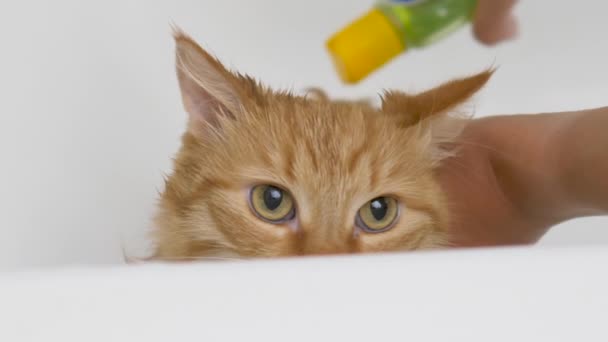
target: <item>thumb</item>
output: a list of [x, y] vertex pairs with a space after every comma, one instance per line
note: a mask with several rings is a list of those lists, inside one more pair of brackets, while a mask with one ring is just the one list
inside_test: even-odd
[[476, 38], [481, 42], [487, 45], [494, 45], [503, 41], [516, 37], [518, 31], [517, 22], [512, 13], [512, 9], [518, 0], [479, 0], [474, 17], [473, 32]]

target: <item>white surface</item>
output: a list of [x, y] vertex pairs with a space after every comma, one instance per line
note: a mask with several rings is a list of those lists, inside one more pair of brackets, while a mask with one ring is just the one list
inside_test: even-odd
[[147, 341], [366, 341], [453, 341], [482, 342], [519, 341], [552, 342], [567, 341], [604, 342], [608, 340], [608, 300], [607, 247], [576, 249], [513, 249], [344, 258], [319, 258], [285, 261], [169, 266], [70, 269], [60, 272], [40, 272], [0, 276], [0, 340], [13, 342], [32, 341]]
[[[121, 1], [0, 1], [0, 41], [3, 45], [0, 60], [0, 156], [0, 269], [72, 263], [105, 263], [122, 261], [121, 244], [137, 247], [150, 223], [158, 187], [162, 185], [162, 173], [169, 170], [171, 155], [176, 151], [185, 120], [179, 99], [173, 68], [173, 47], [168, 23], [178, 23], [228, 64], [262, 79], [272, 86], [299, 89], [313, 85], [325, 86], [331, 94], [350, 97], [377, 93], [381, 88], [394, 87], [413, 91], [496, 64], [501, 68], [479, 99], [477, 115], [574, 109], [607, 105], [606, 92], [608, 46], [606, 42], [608, 2], [595, 0], [577, 1], [521, 0], [517, 13], [522, 23], [520, 40], [490, 50], [475, 43], [466, 29], [430, 49], [400, 58], [356, 88], [341, 86], [322, 47], [328, 35], [367, 9], [373, 0], [333, 1], [312, 0], [306, 1]], [[547, 236], [545, 244], [608, 243], [607, 219], [588, 219], [570, 222]]]

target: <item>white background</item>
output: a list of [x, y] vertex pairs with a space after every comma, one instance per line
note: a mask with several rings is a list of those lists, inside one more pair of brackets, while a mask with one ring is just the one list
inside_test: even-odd
[[608, 278], [605, 270], [608, 259], [608, 248], [493, 249], [347, 257], [300, 258], [293, 260], [267, 260], [236, 263], [193, 263], [185, 265], [163, 265], [147, 264], [142, 267], [90, 267], [59, 270], [0, 274], [0, 340], [14, 342], [62, 341], [71, 342], [143, 341], [148, 342], [185, 341], [346, 341], [351, 342], [388, 341], [537, 342], [606, 342], [608, 338], [606, 319], [608, 312]]
[[[474, 42], [467, 29], [428, 49], [403, 56], [356, 87], [344, 87], [336, 77], [322, 45], [329, 34], [368, 9], [372, 0], [330, 1], [120, 1], [30, 1], [10, 2], [3, 0], [0, 4], [0, 177], [0, 269], [72, 263], [121, 263], [123, 244], [130, 250], [142, 245], [164, 173], [170, 171], [170, 157], [176, 151], [185, 120], [174, 75], [170, 22], [181, 26], [228, 65], [250, 74], [275, 87], [299, 89], [314, 85], [325, 87], [332, 95], [349, 97], [373, 95], [383, 88], [417, 90], [494, 65], [500, 66], [499, 72], [477, 99], [476, 115], [567, 110], [607, 105], [606, 90], [608, 48], [606, 14], [608, 3], [601, 1], [576, 1], [522, 0], [517, 8], [522, 34], [519, 40], [490, 50]], [[608, 243], [608, 220], [603, 217], [573, 221], [556, 228], [543, 240], [544, 244], [573, 244]]]

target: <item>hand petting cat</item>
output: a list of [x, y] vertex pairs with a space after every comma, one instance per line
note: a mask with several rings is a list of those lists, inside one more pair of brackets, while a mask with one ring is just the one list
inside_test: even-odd
[[554, 225], [578, 217], [608, 214], [608, 136], [605, 132], [608, 127], [608, 107], [580, 111], [527, 115], [497, 116], [473, 120], [460, 138], [460, 149], [457, 155], [443, 164], [440, 170], [441, 183], [448, 196], [452, 218], [450, 229], [451, 243], [460, 246], [478, 246], [534, 243]]
[[335, 101], [317, 92], [311, 96], [272, 90], [248, 76], [230, 71], [183, 32], [176, 30], [176, 71], [185, 110], [189, 118], [180, 149], [175, 157], [173, 172], [168, 176], [160, 199], [155, 231], [156, 259], [184, 260], [206, 258], [276, 257], [297, 255], [384, 252], [446, 247], [449, 241], [448, 230], [451, 215], [445, 192], [437, 177], [438, 167], [455, 154], [450, 148], [470, 121], [466, 112], [458, 109], [487, 82], [492, 74], [491, 70], [449, 81], [429, 90], [415, 94], [394, 90], [384, 91], [380, 107], [361, 101]]
[[[175, 32], [177, 77], [189, 123], [161, 196], [154, 235], [157, 250], [153, 259], [178, 260], [271, 257], [320, 254], [386, 252], [466, 246], [521, 244], [536, 242], [551, 226], [576, 217], [608, 214], [608, 136], [603, 133], [608, 124], [608, 107], [577, 112], [500, 116], [471, 120], [462, 106], [491, 78], [492, 70], [453, 80], [415, 95], [392, 89], [383, 93], [379, 108], [363, 101], [334, 101], [318, 90], [306, 96], [271, 89], [250, 77], [229, 70], [178, 28]], [[475, 36], [488, 45], [514, 37], [516, 24], [509, 13], [515, 1], [480, 1], [474, 28]]]
[[[461, 138], [459, 155], [444, 164], [440, 171], [441, 181], [448, 194], [453, 219], [450, 228], [453, 244], [461, 246], [477, 246], [534, 243], [554, 225], [573, 218], [594, 215], [604, 215], [608, 213], [608, 147], [605, 131], [608, 126], [608, 107], [576, 112], [533, 115], [498, 116], [475, 120], [469, 125]], [[517, 23], [512, 13], [516, 0], [479, 0], [473, 27], [474, 36], [483, 44], [492, 45], [514, 38], [517, 34]]]

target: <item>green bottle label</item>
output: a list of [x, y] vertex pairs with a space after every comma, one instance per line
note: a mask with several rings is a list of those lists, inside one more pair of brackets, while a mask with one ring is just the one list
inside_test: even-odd
[[476, 4], [477, 0], [380, 0], [377, 6], [393, 23], [397, 30], [399, 31], [406, 46], [422, 47], [433, 43], [443, 38], [463, 26], [470, 20]]

